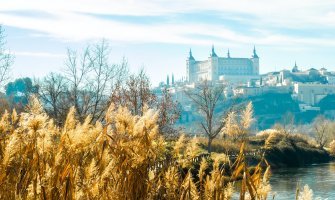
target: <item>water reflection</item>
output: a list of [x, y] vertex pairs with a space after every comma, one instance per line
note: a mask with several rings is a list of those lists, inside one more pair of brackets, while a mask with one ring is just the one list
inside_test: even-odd
[[322, 164], [308, 166], [300, 168], [295, 168], [277, 169], [272, 171], [272, 175], [270, 181], [273, 189], [276, 193], [276, 200], [289, 199], [295, 199], [296, 185], [297, 187], [298, 182], [302, 188], [307, 183], [312, 190], [313, 188], [314, 197], [319, 197], [331, 199], [335, 199], [335, 162], [332, 163]]

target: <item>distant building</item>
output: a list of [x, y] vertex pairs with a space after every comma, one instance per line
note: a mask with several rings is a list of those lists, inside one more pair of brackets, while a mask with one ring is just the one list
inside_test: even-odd
[[295, 85], [294, 83], [293, 97], [301, 103], [308, 106], [314, 106], [318, 104], [323, 98], [330, 94], [335, 94], [335, 85], [321, 84], [312, 84], [296, 83]]
[[192, 54], [192, 52], [190, 49], [189, 56], [186, 62], [187, 78], [188, 82], [192, 83], [204, 80], [215, 81], [227, 79], [240, 79], [244, 81], [248, 80], [248, 79], [257, 77], [259, 74], [259, 58], [256, 52], [256, 49], [254, 48], [252, 58], [234, 58], [230, 56], [230, 53], [228, 49], [227, 57], [218, 57], [215, 51], [213, 45], [212, 50], [210, 56], [207, 60], [201, 61], [196, 61]]
[[326, 79], [328, 83], [328, 84], [333, 85], [335, 85], [335, 76], [333, 75], [326, 75]]
[[292, 70], [293, 73], [299, 72], [299, 71], [298, 67], [295, 61], [295, 64]]
[[239, 96], [248, 97], [262, 95], [263, 93], [263, 88], [261, 87], [249, 87], [243, 86], [239, 86], [237, 87], [233, 90], [234, 94], [234, 96]]
[[293, 89], [292, 88], [291, 86], [262, 86], [264, 87], [256, 86], [239, 86], [233, 89], [234, 96], [249, 97], [253, 96], [257, 96], [262, 95], [268, 93], [278, 93], [282, 94], [291, 93]]
[[299, 70], [297, 64], [295, 63], [294, 67], [290, 70], [282, 70], [278, 72], [270, 72], [264, 75], [262, 75], [262, 80], [263, 78], [264, 85], [276, 86], [285, 85], [291, 85], [295, 83], [310, 83], [331, 84], [335, 84], [335, 75], [329, 72], [324, 68], [319, 69], [321, 70], [314, 69], [316, 68], [311, 68], [305, 71]]

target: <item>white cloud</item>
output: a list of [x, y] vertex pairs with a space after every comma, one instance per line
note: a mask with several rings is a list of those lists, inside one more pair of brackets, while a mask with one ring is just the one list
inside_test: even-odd
[[45, 52], [30, 52], [22, 51], [18, 51], [16, 52], [10, 52], [15, 56], [20, 56], [37, 57], [54, 58], [66, 58], [66, 55], [64, 54], [53, 53]]
[[[101, 0], [97, 1], [89, 0], [60, 0], [56, 1], [36, 0], [26, 1], [12, 0], [1, 2], [0, 14], [0, 23], [10, 26], [38, 31], [53, 37], [68, 40], [85, 40], [96, 39], [104, 37], [113, 41], [142, 43], [153, 42], [207, 45], [213, 43], [219, 44], [227, 41], [232, 43], [247, 44], [253, 43], [267, 45], [289, 45], [306, 44], [334, 46], [335, 42], [325, 38], [307, 36], [299, 37], [286, 34], [278, 33], [272, 28], [299, 28], [328, 29], [335, 30], [334, 12], [335, 4], [332, 0], [319, 1], [315, 0], [283, 0], [279, 1], [257, 0], [248, 1], [242, 0], [210, 0], [206, 1], [196, 0], [189, 1], [169, 0], [147, 0], [143, 1], [131, 0]], [[202, 11], [221, 13], [233, 13], [237, 16], [242, 15], [251, 15], [255, 17], [254, 21], [247, 19], [251, 26], [258, 27], [257, 34], [251, 34], [252, 30], [244, 32], [237, 32], [221, 24], [192, 23], [182, 22], [155, 24], [136, 24], [98, 18], [81, 13], [125, 15], [143, 16], [152, 15], [164, 15]], [[3, 13], [1, 11], [14, 11], [16, 10], [27, 10], [39, 12], [48, 12], [56, 17], [50, 17], [40, 18]], [[197, 38], [189, 37], [193, 34], [207, 35], [209, 37]]]
[[29, 51], [15, 51], [5, 50], [6, 51], [3, 53], [8, 53], [15, 56], [20, 56], [37, 57], [54, 58], [66, 58], [66, 55], [64, 54], [55, 53], [47, 52], [39, 52], [33, 51], [35, 52]]

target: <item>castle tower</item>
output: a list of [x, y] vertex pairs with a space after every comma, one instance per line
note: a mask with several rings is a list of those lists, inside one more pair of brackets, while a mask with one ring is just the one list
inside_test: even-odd
[[219, 59], [216, 53], [215, 52], [214, 45], [212, 45], [212, 51], [209, 58], [210, 67], [209, 68], [207, 80], [212, 81], [218, 80], [219, 79], [218, 76], [218, 61]]
[[186, 75], [187, 73], [187, 81], [191, 83], [191, 82], [195, 82], [196, 81], [195, 74], [196, 76], [195, 72], [195, 69], [194, 69], [196, 61], [195, 60], [192, 54], [192, 52], [190, 48], [189, 55], [189, 56], [186, 61], [187, 70]]
[[215, 52], [214, 45], [212, 45], [212, 51], [210, 55], [212, 57], [218, 57]]
[[174, 79], [174, 74], [172, 72], [172, 86], [175, 84]]
[[256, 52], [256, 49], [254, 45], [253, 54], [251, 60], [253, 64], [253, 70], [252, 74], [255, 75], [259, 75], [259, 58]]

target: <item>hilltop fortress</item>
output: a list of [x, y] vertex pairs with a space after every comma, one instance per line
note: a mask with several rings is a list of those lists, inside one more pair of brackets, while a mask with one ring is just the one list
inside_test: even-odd
[[220, 57], [215, 53], [214, 46], [212, 46], [212, 51], [210, 55], [207, 60], [201, 61], [196, 61], [192, 54], [192, 52], [190, 49], [189, 56], [186, 61], [186, 66], [187, 82], [192, 83], [204, 80], [213, 81], [223, 80], [230, 81], [245, 81], [249, 79], [259, 77], [259, 59], [254, 46], [253, 55], [249, 58], [235, 58], [230, 56], [230, 53], [228, 49], [227, 57]]
[[330, 109], [328, 105], [332, 105], [335, 100], [335, 71], [329, 71], [324, 67], [318, 69], [314, 67], [308, 68], [304, 66], [301, 70], [295, 62], [294, 67], [283, 67], [284, 69], [277, 71], [268, 72], [264, 74], [259, 74], [260, 60], [254, 47], [253, 52], [250, 58], [239, 58], [231, 57], [229, 50], [226, 57], [219, 57], [215, 51], [214, 46], [212, 46], [211, 53], [207, 60], [200, 61], [196, 60], [192, 54], [191, 49], [186, 62], [186, 79], [174, 81], [174, 76], [172, 73], [172, 85], [168, 75], [166, 83], [162, 82], [156, 91], [161, 94], [161, 88], [168, 87], [170, 92], [173, 94], [177, 101], [185, 105], [184, 109], [187, 110], [191, 102], [184, 93], [184, 89], [192, 89], [205, 80], [210, 81], [212, 86], [219, 85], [224, 85], [224, 96], [227, 98], [237, 97], [242, 98], [249, 98], [257, 96], [261, 96], [268, 93], [273, 94], [284, 94], [289, 95], [292, 101], [295, 101], [301, 112], [310, 111], [314, 112], [327, 111], [328, 113], [333, 112], [332, 116], [335, 120], [335, 107]]

